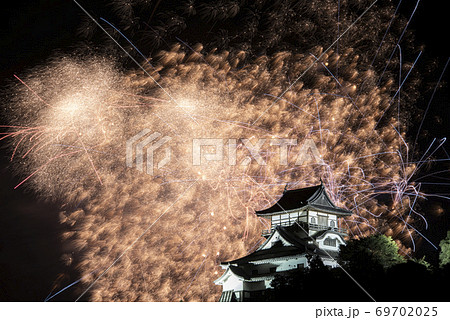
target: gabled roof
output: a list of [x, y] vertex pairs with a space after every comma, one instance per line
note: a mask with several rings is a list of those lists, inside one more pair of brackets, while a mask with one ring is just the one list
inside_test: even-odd
[[291, 256], [305, 253], [305, 248], [301, 248], [294, 246], [274, 246], [268, 249], [257, 250], [250, 254], [241, 258], [230, 261], [220, 263], [223, 264], [238, 264], [238, 265], [260, 260], [265, 260], [270, 259], [287, 256]]
[[222, 284], [231, 276], [235, 275], [238, 279], [243, 280], [249, 279], [250, 277], [243, 269], [236, 266], [228, 265], [227, 269], [218, 279], [214, 280], [215, 285], [216, 284]]
[[[317, 254], [323, 256], [329, 256], [324, 250], [317, 247], [318, 246], [310, 241], [315, 239], [307, 235], [302, 228], [297, 225], [290, 226], [277, 226], [272, 236], [277, 232], [289, 245], [285, 246], [281, 245], [275, 245], [266, 249], [262, 249], [264, 245], [249, 255], [233, 260], [220, 263], [223, 265], [241, 265], [247, 263], [284, 257], [307, 254]], [[325, 230], [325, 232], [330, 232], [332, 231]], [[266, 242], [270, 240], [270, 237]]]
[[[246, 282], [256, 282], [266, 280], [272, 280], [276, 275], [280, 275], [287, 274], [292, 270], [270, 272], [259, 274], [250, 275], [245, 272], [242, 267], [237, 266], [229, 265], [226, 272], [218, 279], [213, 282], [217, 285], [223, 285], [224, 281], [227, 277], [232, 275], [236, 276], [240, 280]], [[226, 292], [233, 292], [232, 290]]]
[[343, 238], [341, 233], [331, 230], [321, 230], [319, 231], [318, 231], [312, 235], [311, 234], [311, 238], [312, 238], [315, 240], [324, 238], [325, 236], [331, 233], [332, 234], [334, 234], [340, 237], [343, 242], [345, 242], [344, 238]]
[[280, 214], [286, 211], [297, 209], [303, 209], [310, 208], [338, 215], [351, 215], [352, 211], [337, 207], [331, 200], [326, 192], [324, 185], [322, 184], [311, 187], [285, 191], [279, 200], [272, 206], [264, 210], [256, 211], [256, 215], [261, 216], [270, 216], [276, 214]]

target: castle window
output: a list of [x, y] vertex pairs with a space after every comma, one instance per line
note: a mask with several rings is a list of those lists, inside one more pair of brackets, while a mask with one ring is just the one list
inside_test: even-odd
[[337, 244], [337, 240], [335, 239], [333, 239], [329, 237], [327, 237], [324, 241], [324, 245], [331, 246], [335, 247]]
[[335, 226], [335, 221], [334, 220], [330, 220], [330, 227], [334, 228]]
[[311, 222], [312, 224], [316, 224], [316, 218], [315, 217], [311, 217]]
[[327, 216], [323, 216], [319, 215], [318, 218], [318, 224], [323, 226], [327, 226], [328, 224], [328, 218]]

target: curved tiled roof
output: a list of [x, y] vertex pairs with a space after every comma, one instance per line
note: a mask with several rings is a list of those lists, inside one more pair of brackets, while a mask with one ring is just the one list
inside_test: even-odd
[[277, 202], [272, 206], [264, 210], [256, 211], [256, 215], [265, 215], [276, 212], [281, 212], [290, 210], [302, 207], [307, 205], [307, 201], [318, 191], [321, 186], [316, 186], [294, 190], [287, 190]]
[[338, 215], [352, 215], [351, 211], [337, 207], [331, 200], [327, 194], [324, 186], [322, 183], [319, 185], [298, 189], [285, 191], [279, 200], [273, 205], [267, 209], [256, 211], [256, 215], [261, 216], [268, 216], [281, 213], [287, 211], [296, 209], [309, 208], [327, 212]]
[[[317, 254], [323, 256], [329, 256], [323, 249], [318, 248], [316, 244], [312, 243], [309, 241], [315, 239], [309, 236], [297, 226], [295, 225], [285, 227], [277, 225], [276, 230], [284, 240], [291, 244], [287, 246], [275, 245], [267, 249], [263, 249], [257, 250], [246, 256], [233, 260], [220, 263], [226, 265], [234, 264], [239, 265], [251, 262], [278, 258], [283, 257], [293, 256], [301, 254]], [[326, 233], [331, 231], [325, 230]]]
[[242, 264], [254, 261], [263, 260], [281, 257], [295, 255], [305, 253], [305, 249], [294, 246], [283, 246], [281, 247], [275, 246], [267, 249], [258, 250], [246, 256], [230, 261], [220, 263], [223, 264]]

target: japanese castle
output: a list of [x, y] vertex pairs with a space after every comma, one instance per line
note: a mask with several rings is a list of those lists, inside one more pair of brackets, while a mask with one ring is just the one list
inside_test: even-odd
[[308, 257], [319, 256], [326, 266], [337, 267], [336, 259], [339, 251], [339, 246], [345, 243], [346, 230], [340, 227], [339, 218], [351, 215], [351, 211], [338, 207], [332, 202], [327, 194], [323, 182], [319, 185], [295, 190], [285, 190], [282, 196], [275, 204], [268, 208], [260, 211], [256, 211], [257, 216], [270, 219], [272, 228], [263, 231], [262, 236], [266, 238], [265, 242], [254, 252], [238, 259], [220, 263], [225, 272], [221, 277], [213, 282], [217, 285], [223, 285], [223, 291], [219, 301], [257, 301], [263, 296], [266, 289], [271, 288], [270, 284], [276, 274], [282, 274], [297, 269], [308, 267]]

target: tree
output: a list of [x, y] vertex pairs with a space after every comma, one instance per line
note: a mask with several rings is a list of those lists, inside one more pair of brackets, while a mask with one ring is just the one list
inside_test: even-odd
[[353, 270], [360, 270], [364, 272], [368, 270], [376, 269], [379, 267], [386, 269], [394, 265], [404, 262], [406, 261], [398, 252], [399, 249], [395, 241], [390, 237], [380, 234], [358, 239], [352, 239], [348, 241], [346, 245], [340, 248], [339, 259], [340, 263], [347, 266]]
[[415, 263], [419, 264], [425, 267], [428, 271], [432, 271], [433, 267], [429, 262], [425, 260], [425, 256], [423, 256], [423, 257], [419, 259], [417, 258], [411, 258], [411, 261]]
[[379, 298], [389, 301], [436, 301], [442, 293], [440, 290], [432, 290], [437, 287], [432, 276], [432, 272], [428, 270], [425, 264], [415, 262], [412, 258], [405, 263], [395, 265], [386, 270], [386, 275], [380, 283]]
[[441, 240], [439, 246], [440, 244], [441, 251], [439, 255], [439, 262], [440, 260], [439, 266], [442, 267], [450, 263], [450, 231], [447, 231], [447, 237], [442, 240]]

